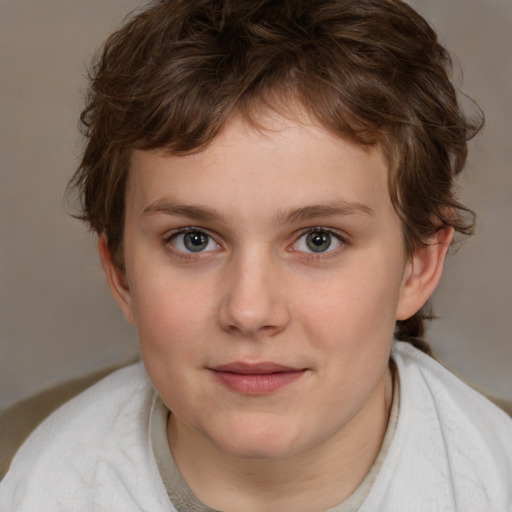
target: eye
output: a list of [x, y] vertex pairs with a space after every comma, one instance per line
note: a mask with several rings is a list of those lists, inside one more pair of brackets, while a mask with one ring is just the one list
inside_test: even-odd
[[173, 247], [182, 252], [187, 253], [196, 253], [216, 250], [219, 246], [211, 236], [201, 230], [193, 229], [189, 229], [172, 235], [169, 240]]
[[341, 236], [328, 230], [320, 228], [314, 228], [301, 236], [294, 244], [293, 249], [298, 251], [314, 253], [323, 253], [330, 252], [342, 246], [344, 241]]

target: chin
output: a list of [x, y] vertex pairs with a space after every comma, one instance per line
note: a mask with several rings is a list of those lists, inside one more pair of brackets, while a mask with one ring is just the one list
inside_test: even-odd
[[269, 460], [284, 459], [294, 455], [297, 450], [296, 447], [293, 447], [286, 443], [281, 444], [273, 442], [254, 442], [254, 440], [248, 440], [245, 442], [236, 443], [231, 443], [219, 447], [223, 452], [232, 457], [240, 459], [255, 460]]
[[252, 422], [250, 425], [240, 425], [236, 427], [229, 428], [219, 436], [212, 435], [210, 438], [217, 446], [219, 450], [233, 457], [251, 459], [274, 459], [285, 458], [293, 455], [299, 451], [302, 444], [298, 436], [293, 434], [289, 426], [272, 425], [268, 421], [259, 423]]

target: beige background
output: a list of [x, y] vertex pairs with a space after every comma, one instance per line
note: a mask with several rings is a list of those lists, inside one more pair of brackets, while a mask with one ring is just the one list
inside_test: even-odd
[[[132, 358], [137, 352], [134, 332], [125, 324], [107, 290], [95, 251], [95, 240], [81, 224], [66, 215], [72, 208], [62, 199], [65, 186], [76, 165], [80, 147], [77, 125], [85, 84], [85, 67], [97, 46], [138, 2], [133, 0], [0, 0], [0, 409], [64, 379]], [[499, 397], [512, 399], [512, 343], [510, 323], [512, 316], [512, 175], [511, 171], [512, 79], [512, 3], [508, 0], [416, 0], [412, 2], [434, 24], [464, 70], [464, 77], [456, 71], [457, 83], [484, 108], [488, 120], [485, 130], [471, 146], [472, 154], [463, 184], [462, 198], [479, 213], [478, 235], [451, 258], [443, 282], [435, 297], [435, 311], [442, 317], [430, 328], [429, 339], [447, 364], [479, 387]]]

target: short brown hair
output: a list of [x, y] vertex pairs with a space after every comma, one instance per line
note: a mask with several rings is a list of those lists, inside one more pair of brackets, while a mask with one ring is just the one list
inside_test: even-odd
[[[453, 179], [463, 168], [467, 153], [467, 141], [478, 131], [478, 125], [470, 122], [461, 111], [449, 74], [452, 61], [429, 24], [408, 5], [398, 0], [160, 0], [132, 17], [107, 40], [93, 67], [87, 104], [80, 119], [87, 142], [82, 161], [70, 185], [78, 188], [82, 203], [81, 217], [98, 233], [105, 233], [117, 265], [123, 266], [122, 248], [125, 188], [132, 149], [166, 148], [175, 155], [203, 149], [211, 143], [234, 114], [255, 123], [255, 113], [263, 107], [288, 112], [299, 106], [333, 133], [362, 145], [380, 145], [389, 160], [389, 194], [403, 225], [405, 245], [409, 255], [441, 226], [450, 226], [463, 235], [472, 232], [474, 216], [454, 198]], [[397, 323], [396, 335], [399, 339], [413, 341], [423, 335], [424, 309], [408, 320]]]

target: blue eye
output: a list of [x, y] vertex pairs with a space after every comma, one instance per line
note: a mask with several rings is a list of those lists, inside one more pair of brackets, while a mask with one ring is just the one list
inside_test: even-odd
[[219, 246], [209, 235], [202, 231], [190, 229], [173, 235], [170, 239], [171, 244], [180, 251], [186, 253], [196, 253], [215, 250]]
[[294, 249], [302, 252], [319, 253], [323, 253], [330, 252], [340, 247], [343, 243], [342, 238], [338, 235], [327, 230], [316, 228], [304, 234], [300, 237], [294, 245]]

